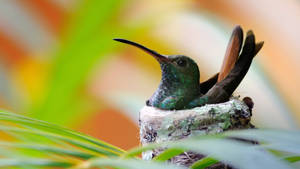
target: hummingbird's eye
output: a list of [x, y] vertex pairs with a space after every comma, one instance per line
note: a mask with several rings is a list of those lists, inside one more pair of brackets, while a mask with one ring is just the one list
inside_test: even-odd
[[186, 60], [182, 59], [180, 59], [176, 61], [177, 65], [181, 67], [182, 67], [186, 66], [186, 62], [187, 64]]

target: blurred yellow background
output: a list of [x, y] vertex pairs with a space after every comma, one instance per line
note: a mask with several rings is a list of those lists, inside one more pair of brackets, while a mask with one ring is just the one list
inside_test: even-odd
[[285, 128], [294, 129], [299, 127], [300, 121], [300, 65], [300, 1], [294, 0], [226, 0], [86, 0], [0, 0], [0, 104], [1, 108], [75, 129], [109, 142], [125, 149], [138, 145], [138, 111], [155, 90], [160, 80], [160, 71], [159, 66], [153, 58], [135, 48], [115, 42], [112, 38], [124, 38], [138, 42], [163, 54], [183, 54], [191, 57], [197, 61], [201, 74], [202, 81], [219, 71], [231, 32], [234, 26], [240, 24], [245, 31], [252, 29], [256, 35], [258, 41], [265, 41], [265, 45], [256, 58], [249, 72], [235, 93], [241, 97], [250, 96], [255, 102], [253, 122], [256, 126], [264, 128]]

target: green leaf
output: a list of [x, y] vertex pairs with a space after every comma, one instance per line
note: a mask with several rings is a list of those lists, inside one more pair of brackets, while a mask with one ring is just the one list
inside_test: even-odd
[[67, 156], [71, 156], [87, 160], [93, 157], [95, 157], [95, 155], [89, 154], [87, 153], [74, 150], [70, 150], [58, 147], [56, 147], [52, 145], [48, 145], [30, 144], [23, 143], [9, 142], [0, 142], [0, 147], [3, 146], [11, 148], [20, 149], [26, 149], [33, 150], [45, 153], [53, 153], [58, 155]]
[[181, 167], [178, 166], [165, 163], [159, 163], [152, 161], [148, 161], [129, 159], [94, 159], [83, 164], [82, 166], [85, 167], [109, 167], [127, 169], [183, 169], [185, 168]]
[[[25, 133], [27, 130], [27, 132], [39, 135], [46, 136], [51, 138], [56, 137], [55, 139], [59, 138], [59, 139], [75, 145], [80, 145], [91, 150], [97, 151], [97, 148], [99, 153], [103, 153], [107, 150], [107, 154], [115, 155], [119, 155], [124, 151], [116, 147], [102, 141], [93, 138], [84, 134], [60, 127], [56, 125], [42, 121], [29, 118], [19, 115], [12, 113], [0, 112], [0, 122], [3, 121], [7, 121], [12, 122], [15, 124], [22, 125], [26, 127], [30, 127], [34, 129], [25, 130]], [[17, 128], [13, 128], [15, 129], [13, 130], [17, 132]], [[87, 146], [87, 143], [91, 144]], [[5, 129], [5, 126], [4, 128], [1, 129]], [[22, 130], [24, 129], [19, 129]], [[50, 133], [52, 134], [47, 134]]]
[[193, 169], [203, 169], [219, 162], [219, 161], [214, 159], [210, 157], [206, 157], [204, 158], [203, 158], [200, 160], [194, 163], [190, 168]]
[[24, 166], [30, 167], [28, 166], [37, 167], [53, 167], [68, 168], [74, 165], [74, 164], [67, 162], [56, 161], [52, 160], [44, 159], [11, 159], [1, 158], [0, 161], [0, 167], [26, 167]]
[[160, 147], [164, 146], [162, 145], [164, 144], [160, 144], [156, 143], [157, 144], [151, 143], [153, 144], [149, 144], [146, 146], [142, 146], [134, 148], [131, 149], [126, 152], [121, 156], [125, 158], [130, 158], [138, 155], [142, 153], [143, 152], [154, 149]]
[[172, 148], [168, 149], [163, 152], [154, 158], [153, 160], [158, 161], [164, 161], [168, 160], [177, 155], [184, 153], [184, 150], [176, 148]]
[[277, 158], [265, 150], [261, 146], [248, 144], [239, 141], [227, 139], [217, 136], [216, 137], [210, 136], [201, 136], [196, 138], [184, 140], [176, 142], [171, 142], [160, 144], [153, 144], [140, 148], [134, 149], [129, 151], [126, 155], [130, 156], [139, 152], [140, 151], [145, 151], [160, 147], [176, 148], [208, 155], [216, 159], [224, 162], [238, 168], [249, 169], [255, 168], [258, 169], [268, 168], [279, 169], [287, 169], [291, 168], [288, 164], [278, 158]]
[[288, 142], [284, 143], [286, 144], [273, 143], [275, 144], [270, 143], [272, 144], [262, 145], [262, 146], [267, 149], [277, 150], [279, 151], [291, 153], [300, 154], [300, 144], [295, 144]]
[[[158, 163], [153, 161], [165, 161], [185, 151], [191, 151], [209, 156], [195, 163], [191, 168], [203, 168], [211, 165], [219, 161], [221, 161], [234, 167], [244, 169], [250, 169], [254, 168], [259, 169], [267, 168], [278, 169], [289, 169], [292, 167], [288, 163], [299, 161], [299, 151], [293, 149], [298, 148], [298, 136], [293, 136], [299, 132], [287, 132], [268, 130], [252, 130], [236, 131], [215, 135], [204, 135], [173, 142], [166, 142], [158, 144], [150, 144], [146, 146], [133, 149], [127, 153], [115, 147], [86, 135], [45, 122], [10, 113], [0, 111], [0, 131], [10, 134], [17, 140], [8, 142], [4, 141], [0, 142], [1, 154], [2, 159], [0, 166], [7, 166], [26, 167], [33, 166], [37, 167], [50, 166], [65, 167], [75, 165], [90, 167], [139, 168], [169, 168], [175, 167], [162, 163]], [[138, 160], [134, 158], [137, 154], [157, 148], [169, 148], [159, 155], [151, 162]], [[239, 138], [242, 140], [256, 140], [262, 144], [255, 145], [242, 141], [231, 138]], [[39, 152], [41, 156], [34, 157], [35, 152]], [[22, 140], [17, 136], [22, 136], [27, 139]], [[276, 156], [269, 152], [278, 152]], [[289, 138], [280, 138], [281, 135]]]
[[110, 151], [109, 151], [100, 147], [97, 147], [91, 144], [84, 143], [82, 142], [61, 136], [49, 133], [47, 133], [39, 131], [29, 130], [12, 127], [5, 127], [0, 125], [0, 131], [6, 131], [13, 132], [19, 134], [29, 134], [43, 136], [49, 138], [61, 140], [66, 142], [74, 146], [82, 148], [86, 150], [88, 150], [98, 154], [99, 155], [112, 156], [116, 156], [120, 155]]
[[87, 1], [81, 1], [80, 8], [76, 10], [71, 22], [69, 23], [63, 40], [59, 49], [54, 56], [53, 69], [48, 80], [45, 93], [40, 101], [32, 107], [33, 117], [40, 119], [45, 120], [59, 124], [70, 124], [82, 111], [79, 106], [81, 96], [77, 96], [80, 88], [87, 80], [90, 70], [98, 63], [104, 62], [107, 58], [107, 54], [113, 49], [112, 41], [113, 35], [119, 28], [111, 22], [118, 12], [123, 3], [123, 0], [91, 0]]
[[260, 144], [263, 144], [264, 148], [269, 149], [292, 153], [300, 154], [300, 133], [299, 131], [295, 131], [271, 130], [265, 130], [262, 129], [258, 130], [250, 130], [236, 131], [232, 131], [224, 133], [224, 135], [233, 137], [246, 139], [251, 140], [256, 140], [260, 142]]
[[251, 140], [256, 140], [262, 142], [275, 143], [279, 143], [283, 144], [287, 143], [300, 144], [300, 131], [295, 131], [279, 130], [275, 130], [257, 129], [253, 129], [249, 130], [231, 131], [224, 133], [224, 135], [229, 136]]
[[[151, 143], [146, 146], [142, 146], [134, 148], [131, 149], [126, 152], [121, 156], [126, 157], [131, 157], [136, 156], [142, 153], [143, 152], [150, 150], [152, 150], [159, 147], [167, 147], [167, 145], [174, 143], [175, 142], [167, 142], [163, 143]], [[208, 138], [215, 139], [224, 138], [224, 136], [220, 135], [200, 135], [202, 136], [197, 136], [196, 139], [210, 139]], [[184, 141], [186, 140], [180, 140], [176, 142]], [[170, 148], [172, 148], [173, 147], [168, 147]], [[174, 148], [177, 149], [179, 148]]]
[[284, 160], [285, 160], [292, 163], [300, 161], [300, 156], [291, 156], [289, 157], [285, 157]]
[[267, 168], [278, 169], [290, 169], [291, 167], [285, 163], [269, 153], [265, 151], [261, 148], [257, 146], [246, 144], [232, 140], [218, 139], [206, 139], [198, 140], [189, 140], [176, 143], [170, 146], [172, 147], [183, 148], [187, 150], [192, 150], [192, 151], [208, 155], [212, 157], [238, 168], [249, 169], [263, 169]]

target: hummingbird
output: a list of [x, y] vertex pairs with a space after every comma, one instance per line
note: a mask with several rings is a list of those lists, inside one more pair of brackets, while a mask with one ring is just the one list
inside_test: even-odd
[[255, 37], [252, 31], [248, 31], [245, 40], [242, 51], [241, 50], [243, 37], [243, 33], [241, 28], [238, 26], [234, 29], [231, 40], [233, 37], [237, 37], [237, 44], [234, 48], [235, 54], [240, 56], [233, 65], [233, 68], [229, 70], [228, 75], [220, 80], [219, 73], [215, 75], [206, 81], [199, 84], [200, 76], [199, 69], [197, 63], [189, 57], [184, 55], [166, 55], [160, 54], [155, 51], [135, 42], [124, 39], [114, 39], [114, 40], [137, 47], [154, 57], [160, 65], [162, 76], [159, 86], [150, 99], [146, 101], [146, 105], [165, 110], [176, 110], [189, 109], [202, 106], [206, 104], [214, 104], [228, 101], [232, 94], [238, 86], [246, 74], [251, 64], [254, 57], [263, 46], [263, 42], [255, 43]]

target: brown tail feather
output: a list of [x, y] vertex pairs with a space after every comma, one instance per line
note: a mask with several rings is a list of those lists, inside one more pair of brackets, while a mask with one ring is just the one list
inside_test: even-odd
[[236, 26], [233, 31], [229, 42], [227, 48], [224, 58], [223, 62], [218, 78], [218, 82], [222, 81], [229, 73], [234, 66], [236, 62], [238, 59], [239, 53], [242, 45], [243, 39], [243, 31], [241, 27], [240, 26]]

